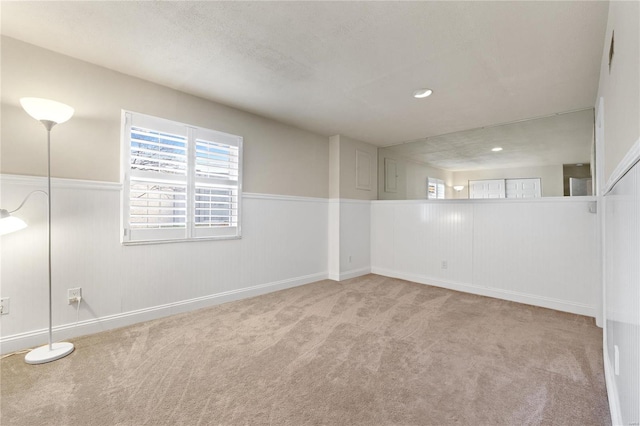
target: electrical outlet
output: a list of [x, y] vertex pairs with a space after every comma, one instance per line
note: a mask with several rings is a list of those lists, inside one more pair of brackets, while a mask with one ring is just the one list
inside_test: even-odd
[[10, 298], [0, 298], [0, 315], [5, 315], [10, 313]]
[[351, 263], [352, 262], [352, 258], [351, 254], [348, 258], [348, 262]]
[[443, 269], [447, 269], [448, 267], [448, 263], [445, 259], [443, 262], [442, 260], [441, 268]]
[[68, 289], [68, 304], [70, 305], [79, 301], [82, 295], [82, 291], [80, 287], [76, 288], [72, 288]]

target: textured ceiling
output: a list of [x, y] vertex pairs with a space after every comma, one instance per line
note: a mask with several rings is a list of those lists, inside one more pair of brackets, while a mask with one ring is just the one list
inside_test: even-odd
[[[608, 11], [607, 2], [128, 2], [21, 2], [2, 2], [2, 34], [102, 66], [326, 135], [341, 134], [381, 146], [495, 124], [594, 107]], [[420, 100], [410, 97], [414, 89], [428, 87], [434, 90], [432, 97]]]
[[[594, 126], [593, 108], [580, 111], [502, 125], [457, 132], [397, 145], [385, 148], [387, 152], [399, 157], [429, 164], [446, 170], [457, 171], [486, 169], [488, 163], [493, 168], [508, 168], [579, 163], [590, 163]], [[490, 151], [495, 147], [502, 147], [503, 151], [497, 152]]]

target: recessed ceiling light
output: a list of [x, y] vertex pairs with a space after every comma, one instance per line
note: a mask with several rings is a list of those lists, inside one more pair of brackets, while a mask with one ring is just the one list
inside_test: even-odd
[[494, 152], [498, 152], [503, 150], [503, 148], [501, 147], [496, 147], [492, 148], [493, 153]]
[[425, 98], [429, 96], [434, 92], [430, 89], [422, 88], [424, 89], [419, 89], [415, 91], [414, 92], [413, 94], [414, 98]]

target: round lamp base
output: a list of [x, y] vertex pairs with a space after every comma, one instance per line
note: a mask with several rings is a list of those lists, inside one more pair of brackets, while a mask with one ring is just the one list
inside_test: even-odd
[[64, 357], [73, 352], [75, 346], [71, 343], [65, 342], [61, 342], [57, 343], [53, 343], [51, 349], [48, 344], [37, 348], [29, 352], [25, 357], [25, 362], [29, 364], [40, 364], [50, 362]]

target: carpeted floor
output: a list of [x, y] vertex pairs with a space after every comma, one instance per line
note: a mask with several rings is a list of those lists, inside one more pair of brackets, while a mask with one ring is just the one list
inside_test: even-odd
[[610, 424], [603, 370], [601, 332], [589, 318], [372, 275], [341, 282], [325, 281], [73, 340], [77, 351], [62, 360], [38, 366], [25, 365], [22, 354], [9, 357], [1, 361], [1, 425], [353, 425], [599, 425]]

